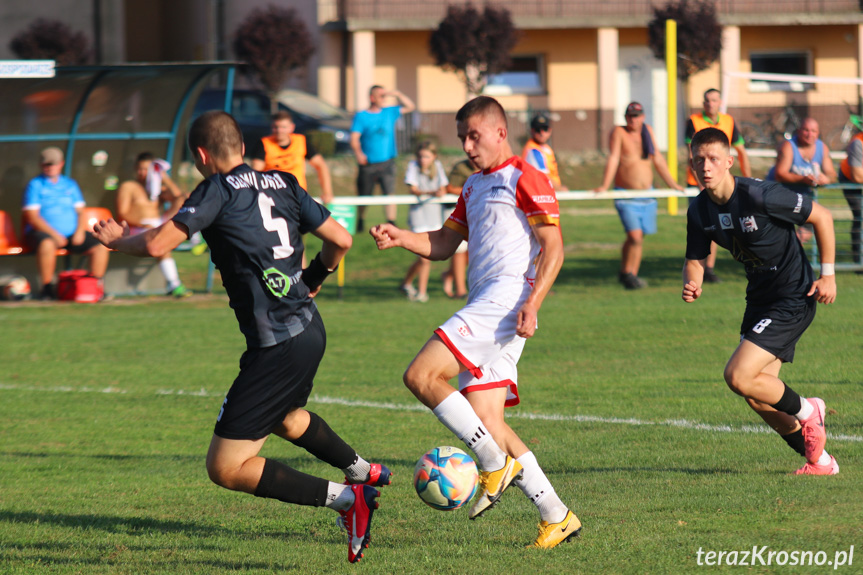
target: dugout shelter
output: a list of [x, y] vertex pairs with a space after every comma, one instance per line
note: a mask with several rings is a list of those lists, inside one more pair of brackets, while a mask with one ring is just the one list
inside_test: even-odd
[[[106, 208], [114, 212], [116, 190], [119, 183], [134, 176], [134, 161], [139, 152], [148, 151], [171, 162], [174, 167], [172, 174], [176, 181], [183, 160], [188, 159], [185, 138], [199, 93], [216, 80], [226, 88], [225, 109], [230, 110], [236, 64], [231, 62], [206, 62], [202, 63], [137, 64], [55, 67], [53, 77], [7, 77], [0, 80], [0, 210], [10, 215], [17, 238], [21, 238], [21, 211], [23, 194], [28, 182], [40, 173], [39, 154], [47, 146], [57, 146], [65, 152], [64, 175], [78, 181], [88, 206]], [[162, 280], [154, 261], [146, 260], [133, 266], [120, 254], [112, 254], [105, 290], [114, 294], [155, 293], [162, 290]], [[27, 262], [15, 258], [35, 259], [23, 255], [0, 257], [0, 273], [21, 273], [33, 281]]]

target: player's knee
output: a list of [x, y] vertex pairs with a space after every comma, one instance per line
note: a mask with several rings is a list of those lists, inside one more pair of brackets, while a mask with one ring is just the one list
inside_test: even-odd
[[428, 376], [425, 372], [415, 365], [417, 364], [411, 363], [403, 374], [403, 382], [408, 389], [415, 393], [419, 391], [428, 384], [426, 382]]
[[750, 379], [738, 369], [730, 364], [725, 368], [724, 377], [725, 381], [728, 387], [735, 393], [742, 396], [747, 395], [747, 391], [751, 385]]

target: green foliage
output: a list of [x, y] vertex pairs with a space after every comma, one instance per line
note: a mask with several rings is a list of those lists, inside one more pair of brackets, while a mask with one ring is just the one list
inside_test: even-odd
[[326, 157], [330, 157], [335, 155], [336, 145], [335, 136], [333, 132], [314, 130], [310, 130], [305, 133], [306, 138], [310, 142], [317, 152]]
[[678, 77], [685, 81], [693, 74], [707, 68], [720, 56], [722, 45], [722, 27], [718, 19], [715, 2], [708, 0], [670, 0], [666, 5], [654, 7], [654, 18], [648, 23], [649, 43], [655, 57], [664, 61], [666, 47], [666, 20], [675, 20], [677, 24]]
[[[346, 285], [340, 300], [332, 276], [317, 299], [328, 330], [328, 348], [308, 404], [365, 457], [386, 464], [395, 471], [394, 485], [384, 488], [369, 550], [360, 565], [347, 564], [345, 539], [330, 510], [295, 507], [218, 488], [208, 481], [203, 463], [217, 412], [236, 373], [244, 344], [223, 292], [178, 301], [162, 298], [121, 299], [97, 305], [0, 304], [4, 366], [0, 379], [2, 454], [0, 472], [0, 573], [201, 573], [557, 573], [669, 574], [698, 573], [697, 550], [742, 550], [767, 544], [771, 550], [845, 551], [862, 538], [860, 421], [863, 417], [863, 348], [863, 276], [840, 273], [838, 303], [823, 307], [799, 343], [795, 363], [782, 368], [782, 377], [803, 394], [824, 397], [828, 405], [828, 449], [843, 467], [838, 477], [794, 477], [788, 473], [803, 463], [773, 433], [746, 431], [761, 421], [722, 381], [722, 367], [736, 345], [746, 283], [739, 265], [720, 254], [717, 268], [725, 283], [707, 286], [699, 302], [684, 305], [680, 298], [685, 219], [660, 215], [658, 235], [646, 237], [642, 273], [651, 287], [637, 292], [624, 291], [616, 280], [623, 231], [611, 205], [584, 202], [562, 204], [566, 262], [540, 313], [538, 334], [528, 342], [519, 366], [521, 405], [508, 410], [510, 424], [534, 452], [561, 498], [573, 507], [586, 527], [581, 538], [548, 553], [523, 549], [536, 534], [537, 511], [516, 487], [484, 518], [469, 522], [464, 509], [446, 513], [429, 509], [412, 491], [414, 461], [431, 446], [460, 444], [401, 384], [401, 373], [435, 328], [461, 306], [431, 284], [429, 304], [408, 303], [398, 292], [399, 281], [414, 257], [399, 251], [378, 252], [367, 234], [358, 235], [345, 263]], [[341, 482], [341, 473], [279, 438], [271, 438], [261, 452], [307, 473]], [[175, 253], [186, 284], [200, 291], [207, 258]], [[759, 574], [809, 571], [775, 566], [754, 568]], [[307, 237], [307, 251], [317, 253], [318, 239]], [[435, 262], [432, 279], [445, 267]]]

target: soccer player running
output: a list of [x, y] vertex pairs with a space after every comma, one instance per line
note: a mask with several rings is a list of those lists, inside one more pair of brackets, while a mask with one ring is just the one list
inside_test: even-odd
[[[403, 380], [412, 393], [437, 416], [439, 420], [474, 452], [481, 468], [481, 490], [468, 514], [473, 520], [497, 503], [505, 489], [515, 482], [539, 509], [541, 520], [534, 546], [549, 549], [579, 533], [582, 524], [559, 498], [530, 450], [504, 420], [504, 407], [518, 404], [517, 363], [527, 339], [535, 334], [538, 312], [563, 263], [563, 246], [559, 223], [559, 207], [550, 179], [513, 154], [507, 141], [507, 120], [502, 106], [492, 98], [480, 96], [465, 104], [456, 115], [458, 136], [467, 155], [480, 171], [467, 179], [455, 210], [441, 229], [426, 233], [413, 233], [388, 223], [373, 227], [370, 231], [380, 250], [399, 247], [435, 261], [450, 258], [462, 240], [468, 238], [470, 258], [468, 271], [470, 287], [467, 305], [437, 329], [408, 367]], [[458, 375], [460, 394], [447, 383]]]
[[[729, 171], [733, 163], [727, 136], [715, 127], [696, 132], [691, 143], [691, 163], [702, 191], [688, 209], [686, 258], [683, 273], [683, 301], [690, 303], [701, 297], [707, 255], [712, 241], [726, 249], [745, 266], [748, 280], [745, 310], [741, 327], [740, 343], [725, 368], [724, 378], [731, 390], [745, 398], [750, 407], [798, 453], [807, 461], [795, 474], [832, 475], [839, 472], [837, 461], [825, 451], [826, 433], [824, 426], [825, 404], [821, 398], [803, 398], [778, 378], [782, 363], [793, 361], [796, 343], [815, 317], [816, 302], [831, 304], [837, 292], [834, 273], [835, 241], [832, 216], [829, 211], [800, 192], [793, 192], [776, 183], [732, 176]], [[821, 259], [820, 277], [816, 280], [793, 225], [812, 224]]]
[[[210, 479], [221, 487], [300, 505], [329, 507], [341, 514], [348, 532], [348, 561], [358, 562], [369, 543], [371, 520], [380, 492], [373, 487], [390, 483], [390, 469], [364, 460], [317, 415], [304, 409], [325, 349], [326, 337], [323, 322], [312, 299], [352, 245], [352, 236], [298, 185], [296, 178], [282, 171], [256, 172], [243, 163], [243, 136], [234, 118], [223, 112], [206, 112], [190, 127], [189, 144], [198, 170], [207, 178], [193, 191], [176, 216], [158, 227], [134, 236], [112, 219], [95, 225], [95, 236], [109, 248], [139, 257], [160, 257], [200, 230], [209, 247], [248, 346], [240, 361], [240, 371], [225, 399], [217, 419], [206, 462]], [[345, 485], [308, 475], [274, 460], [257, 456], [270, 434], [278, 435], [345, 473]], [[321, 250], [305, 270], [300, 264], [303, 250], [301, 234], [311, 232], [324, 242]]]

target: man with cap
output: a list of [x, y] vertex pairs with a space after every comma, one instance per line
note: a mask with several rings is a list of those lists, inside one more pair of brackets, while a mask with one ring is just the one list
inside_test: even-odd
[[110, 252], [87, 231], [87, 222], [83, 215], [85, 203], [81, 190], [75, 181], [63, 175], [64, 157], [62, 150], [56, 147], [48, 147], [42, 151], [40, 160], [41, 174], [30, 181], [25, 191], [23, 202], [24, 235], [25, 245], [36, 254], [37, 267], [42, 286], [39, 299], [56, 299], [54, 280], [57, 250], [63, 248], [74, 254], [84, 254], [89, 256], [89, 273], [96, 278], [102, 278], [106, 271]]
[[546, 174], [553, 184], [556, 191], [566, 191], [567, 187], [562, 185], [555, 155], [548, 142], [551, 137], [552, 128], [549, 118], [545, 115], [539, 114], [532, 119], [530, 125], [531, 136], [523, 148], [521, 157], [529, 164]]
[[[610, 133], [609, 154], [601, 185], [593, 190], [598, 193], [606, 191], [613, 185], [618, 190], [645, 190], [653, 187], [652, 165], [668, 187], [682, 192], [683, 187], [676, 183], [670, 172], [663, 156], [657, 148], [652, 128], [644, 122], [644, 107], [638, 102], [630, 102], [625, 111], [626, 126], [615, 126]], [[615, 205], [627, 234], [623, 245], [619, 280], [626, 289], [639, 289], [648, 284], [638, 276], [642, 256], [644, 235], [656, 233], [657, 202], [655, 198], [617, 199]]]

